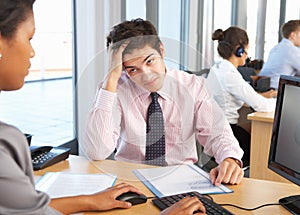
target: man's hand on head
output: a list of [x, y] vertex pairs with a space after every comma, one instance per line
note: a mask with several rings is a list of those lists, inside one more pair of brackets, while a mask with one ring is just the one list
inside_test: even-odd
[[128, 43], [124, 43], [118, 48], [114, 48], [113, 45], [108, 47], [108, 73], [105, 78], [105, 81], [103, 87], [106, 90], [112, 92], [116, 92], [117, 90], [117, 86], [120, 76], [121, 78], [123, 68], [122, 55], [123, 52], [126, 47], [127, 47]]

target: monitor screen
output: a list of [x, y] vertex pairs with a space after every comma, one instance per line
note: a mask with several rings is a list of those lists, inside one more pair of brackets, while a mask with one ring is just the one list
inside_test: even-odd
[[[279, 82], [277, 100], [274, 118], [270, 149], [268, 167], [269, 168], [280, 175], [298, 185], [300, 185], [300, 100], [300, 78], [292, 76], [284, 76], [282, 75]], [[278, 201], [289, 210], [293, 210], [296, 214], [300, 214], [300, 195], [282, 198]], [[292, 200], [292, 204], [286, 204]]]
[[300, 185], [300, 100], [300, 78], [293, 77], [287, 76], [281, 76], [278, 90], [277, 103], [275, 112], [273, 128], [271, 142], [271, 146], [269, 158], [269, 168], [284, 177], [299, 185]]

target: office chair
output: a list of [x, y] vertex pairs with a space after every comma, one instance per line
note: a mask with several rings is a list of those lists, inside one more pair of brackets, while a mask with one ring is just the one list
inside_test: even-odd
[[210, 172], [210, 170], [218, 165], [215, 161], [213, 157], [210, 156], [203, 152], [203, 146], [199, 144], [199, 143], [196, 139], [196, 145], [198, 158], [198, 162], [195, 164], [198, 166], [204, 170], [204, 171], [209, 172]]
[[252, 76], [257, 76], [257, 75], [254, 68], [248, 67], [239, 66], [238, 68], [237, 68], [239, 72], [240, 72], [242, 76], [245, 81], [251, 84], [252, 81], [253, 83], [253, 81], [251, 77]]
[[203, 76], [201, 77], [207, 78], [208, 74], [210, 70], [209, 68], [206, 68], [199, 71], [195, 71], [185, 70], [184, 71], [190, 74], [194, 74], [198, 76]]
[[239, 69], [238, 70], [241, 74], [244, 80], [250, 84], [256, 91], [261, 92], [265, 92], [269, 90], [270, 90], [270, 77], [262, 76], [258, 76], [254, 68], [241, 66], [237, 68]]
[[29, 147], [31, 144], [32, 136], [34, 135], [30, 134], [24, 133], [25, 136], [27, 140]]

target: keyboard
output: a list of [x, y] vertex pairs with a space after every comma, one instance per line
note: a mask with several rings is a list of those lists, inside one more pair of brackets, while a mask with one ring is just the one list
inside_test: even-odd
[[209, 215], [233, 215], [233, 213], [232, 213], [220, 205], [211, 200], [197, 192], [187, 192], [189, 193], [178, 194], [170, 196], [158, 198], [152, 200], [153, 204], [159, 208], [159, 209], [163, 210], [170, 206], [179, 201], [183, 198], [187, 196], [192, 196], [190, 197], [196, 196], [198, 197], [205, 207], [206, 209], [206, 213]]

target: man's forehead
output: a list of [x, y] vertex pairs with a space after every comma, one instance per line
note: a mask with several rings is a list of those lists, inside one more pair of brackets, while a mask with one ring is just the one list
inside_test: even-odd
[[144, 60], [148, 57], [152, 55], [156, 55], [159, 53], [156, 50], [148, 46], [145, 47], [140, 49], [134, 49], [129, 53], [124, 54], [123, 57], [123, 61], [131, 61]]

